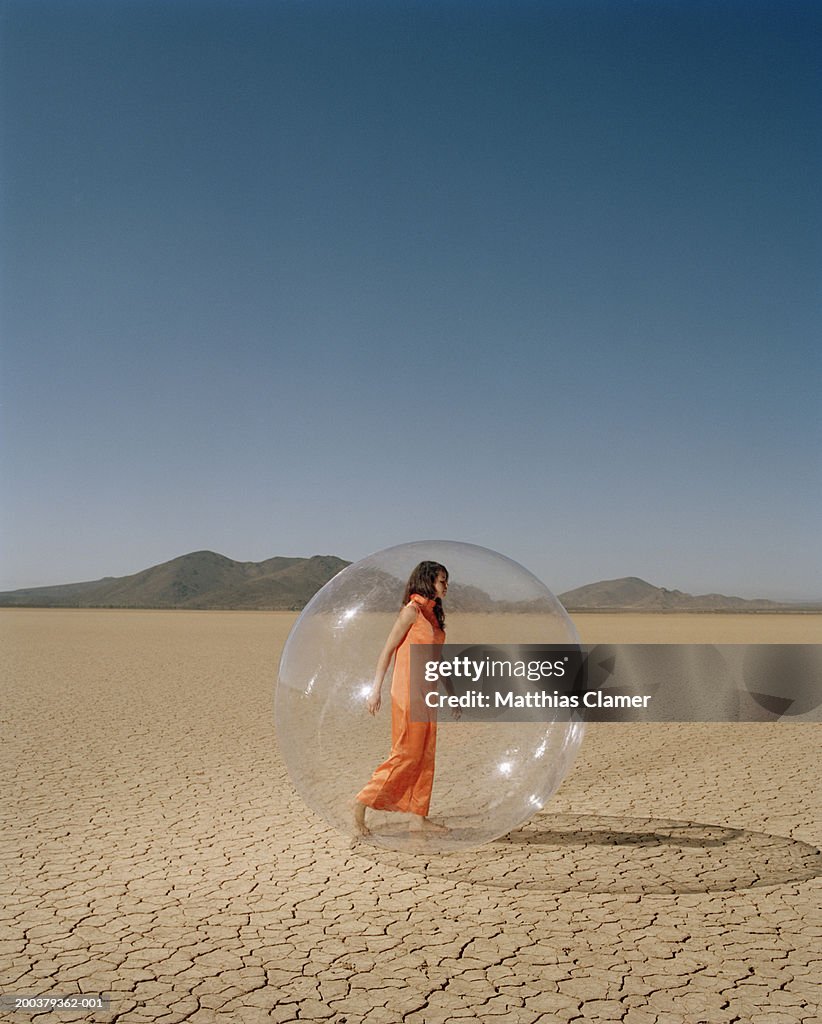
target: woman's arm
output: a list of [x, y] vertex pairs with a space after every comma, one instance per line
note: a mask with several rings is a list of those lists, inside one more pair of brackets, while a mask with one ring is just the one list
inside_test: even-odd
[[373, 686], [367, 704], [369, 713], [375, 716], [381, 705], [381, 691], [387, 669], [396, 650], [404, 640], [416, 618], [417, 608], [415, 604], [409, 603], [401, 611], [394, 624], [377, 662]]

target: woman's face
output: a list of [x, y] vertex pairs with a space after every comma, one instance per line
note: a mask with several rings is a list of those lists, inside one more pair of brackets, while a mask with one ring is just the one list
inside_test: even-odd
[[448, 587], [448, 579], [447, 575], [444, 571], [440, 570], [437, 575], [434, 585], [436, 596], [442, 599], [445, 597]]

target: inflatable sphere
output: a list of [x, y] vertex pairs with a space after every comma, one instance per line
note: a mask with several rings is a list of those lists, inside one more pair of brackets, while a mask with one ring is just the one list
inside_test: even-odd
[[[401, 608], [406, 582], [418, 562], [439, 561], [449, 571], [448, 590], [444, 600], [446, 645], [535, 644], [577, 646], [580, 641], [569, 615], [545, 585], [524, 567], [499, 553], [471, 544], [447, 541], [422, 541], [387, 548], [343, 569], [314, 596], [293, 626], [282, 652], [275, 702], [276, 729], [280, 751], [295, 788], [308, 806], [339, 831], [354, 837], [353, 799], [391, 752], [391, 668], [384, 679], [381, 710], [373, 717], [366, 708], [377, 661]], [[389, 849], [437, 852], [476, 848], [514, 830], [541, 810], [566, 775], [582, 740], [584, 725], [580, 719], [557, 716], [537, 721], [455, 721], [449, 711], [439, 710], [436, 731], [436, 757], [428, 820], [447, 827], [448, 832], [412, 832], [410, 814], [367, 808], [365, 843]]]

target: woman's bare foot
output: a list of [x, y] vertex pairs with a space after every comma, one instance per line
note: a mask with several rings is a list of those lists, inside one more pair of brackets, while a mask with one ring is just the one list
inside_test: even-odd
[[353, 824], [355, 835], [360, 837], [364, 837], [370, 835], [370, 831], [365, 823], [366, 806], [355, 799], [353, 802]]
[[421, 815], [413, 815], [409, 824], [409, 831], [417, 833], [447, 833], [451, 830], [446, 826], [440, 825]]

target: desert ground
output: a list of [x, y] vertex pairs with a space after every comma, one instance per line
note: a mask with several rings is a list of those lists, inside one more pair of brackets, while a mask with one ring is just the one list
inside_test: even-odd
[[[195, 1022], [322, 1021], [331, 1024], [618, 1021], [634, 1024], [793, 1024], [818, 1022], [822, 956], [822, 842], [819, 723], [590, 725], [574, 766], [549, 805], [519, 832], [472, 853], [436, 857], [386, 853], [352, 845], [308, 810], [292, 788], [277, 749], [272, 701], [280, 650], [296, 615], [290, 613], [11, 609], [0, 612], [3, 672], [1, 994], [30, 996], [108, 993], [111, 1002], [102, 1011], [5, 1012], [4, 1019]], [[814, 643], [822, 640], [822, 615], [600, 615], [573, 616], [586, 643]]]

